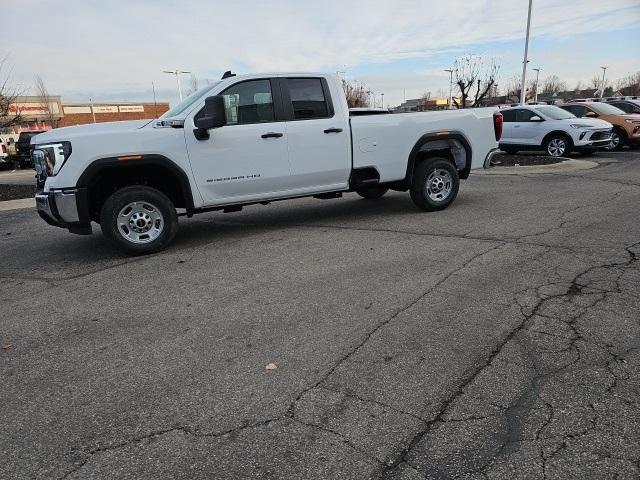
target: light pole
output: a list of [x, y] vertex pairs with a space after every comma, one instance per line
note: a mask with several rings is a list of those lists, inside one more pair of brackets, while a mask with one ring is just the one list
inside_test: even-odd
[[448, 109], [450, 110], [452, 107], [452, 88], [453, 82], [452, 78], [453, 74], [453, 69], [445, 69], [444, 72], [446, 72], [450, 73], [450, 85], [448, 101]]
[[530, 34], [531, 14], [532, 8], [532, 4], [533, 0], [529, 0], [528, 13], [527, 25], [525, 45], [523, 65], [523, 69], [521, 85], [521, 97], [520, 101], [521, 105], [525, 105], [526, 101], [526, 72], [528, 60], [528, 51]]
[[541, 69], [539, 68], [532, 69], [537, 72], [536, 75], [535, 89], [534, 96], [534, 103], [537, 103], [538, 99], [538, 88], [539, 74]]
[[179, 78], [180, 74], [184, 74], [191, 73], [190, 71], [183, 71], [176, 69], [174, 70], [164, 70], [163, 73], [172, 74], [176, 76], [176, 80], [180, 101], [184, 100], [183, 99], [183, 97]]
[[605, 85], [605, 77], [607, 66], [602, 66], [599, 68], [603, 69], [603, 74], [600, 92], [600, 98], [602, 98], [604, 93]]

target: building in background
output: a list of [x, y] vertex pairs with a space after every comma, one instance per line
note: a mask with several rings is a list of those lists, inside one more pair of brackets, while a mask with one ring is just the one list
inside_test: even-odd
[[21, 113], [21, 122], [3, 132], [4, 136], [16, 135], [23, 131], [40, 131], [60, 127], [103, 122], [148, 119], [157, 118], [169, 110], [169, 102], [93, 102], [79, 103], [63, 103], [60, 96], [53, 95], [46, 98], [35, 96], [23, 96], [17, 97], [16, 102], [10, 106], [10, 113]]
[[[448, 105], [448, 98], [421, 98], [417, 99], [411, 99], [407, 100], [393, 110], [397, 112], [413, 112], [420, 111], [443, 110], [447, 109]], [[458, 101], [460, 100], [456, 97]]]

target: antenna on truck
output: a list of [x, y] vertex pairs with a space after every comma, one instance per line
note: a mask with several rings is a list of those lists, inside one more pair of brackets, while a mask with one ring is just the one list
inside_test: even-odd
[[222, 79], [223, 80], [227, 78], [233, 77], [237, 75], [233, 74], [230, 70], [228, 71], [227, 71], [223, 74]]

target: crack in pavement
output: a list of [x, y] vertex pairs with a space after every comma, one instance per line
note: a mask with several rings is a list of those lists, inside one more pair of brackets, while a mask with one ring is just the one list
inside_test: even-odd
[[175, 432], [179, 432], [188, 435], [205, 438], [216, 438], [237, 433], [243, 430], [257, 428], [279, 421], [283, 420], [283, 416], [276, 418], [271, 418], [258, 422], [250, 424], [246, 424], [223, 431], [219, 432], [201, 432], [196, 428], [188, 426], [176, 426], [169, 428], [153, 431], [141, 436], [136, 437], [117, 443], [89, 449], [79, 450], [72, 450], [72, 453], [79, 453], [86, 457], [72, 469], [59, 478], [59, 480], [66, 479], [83, 468], [94, 455], [109, 451], [113, 451], [137, 444]]
[[[431, 431], [435, 425], [450, 422], [443, 418], [453, 404], [485, 369], [490, 366], [508, 343], [513, 340], [518, 341], [517, 335], [527, 328], [534, 317], [541, 316], [540, 311], [548, 302], [565, 297], [571, 299], [585, 294], [583, 290], [589, 286], [579, 281], [595, 270], [617, 268], [625, 270], [635, 265], [638, 261], [638, 255], [632, 250], [640, 246], [639, 242], [624, 248], [628, 255], [628, 260], [624, 262], [616, 262], [599, 265], [592, 265], [574, 276], [565, 292], [541, 297], [538, 286], [537, 292], [538, 300], [528, 313], [521, 304], [522, 321], [507, 334], [490, 353], [486, 359], [467, 375], [457, 389], [441, 405], [437, 414], [418, 431], [397, 457], [380, 471], [379, 478], [387, 478], [401, 465], [407, 464], [417, 468], [409, 462], [409, 455], [414, 449]], [[504, 410], [504, 415], [507, 422], [507, 431], [498, 451], [481, 467], [465, 473], [484, 473], [502, 454], [509, 453], [507, 446], [520, 443], [521, 418], [529, 411], [538, 397], [542, 386], [547, 379], [564, 371], [581, 357], [568, 364], [545, 372], [528, 348], [524, 348], [533, 366], [535, 374], [529, 385], [513, 404]], [[591, 303], [581, 308], [578, 314], [566, 321], [559, 319], [553, 319], [569, 325], [573, 333], [570, 339], [570, 348], [579, 340], [583, 338], [575, 325], [585, 312], [607, 298], [605, 293], [596, 292], [600, 295]], [[578, 434], [568, 434], [562, 437], [562, 443], [552, 455], [542, 455], [544, 472], [547, 462], [566, 446], [569, 440], [586, 434], [597, 427], [594, 419], [591, 426]], [[551, 413], [536, 434], [538, 438], [552, 419], [554, 410], [551, 404], [546, 405], [551, 408]], [[616, 278], [616, 293], [621, 292], [619, 282], [622, 272]], [[609, 389], [615, 388], [612, 384]]]

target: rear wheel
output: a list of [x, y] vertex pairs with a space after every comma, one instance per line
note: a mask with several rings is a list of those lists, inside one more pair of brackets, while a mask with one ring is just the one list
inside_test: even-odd
[[139, 186], [130, 186], [117, 191], [108, 198], [101, 209], [100, 223], [103, 234], [121, 250], [131, 255], [143, 255], [159, 251], [165, 248], [174, 238], [178, 228], [177, 215], [174, 205], [168, 197], [158, 190], [149, 187]]
[[413, 201], [419, 208], [425, 211], [435, 211], [447, 208], [453, 201], [456, 197], [459, 189], [459, 174], [452, 162], [444, 158], [431, 158], [420, 163], [416, 168], [414, 173], [413, 180], [410, 190], [410, 194]]
[[550, 156], [555, 157], [562, 157], [570, 153], [572, 148], [572, 144], [568, 137], [561, 135], [553, 135], [547, 139], [544, 145], [545, 152]]
[[378, 199], [382, 197], [388, 191], [388, 187], [378, 186], [368, 187], [360, 188], [355, 190], [357, 194], [366, 199]]

